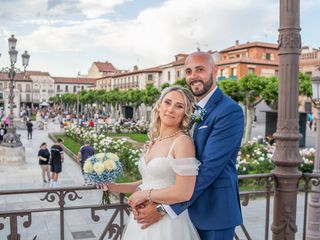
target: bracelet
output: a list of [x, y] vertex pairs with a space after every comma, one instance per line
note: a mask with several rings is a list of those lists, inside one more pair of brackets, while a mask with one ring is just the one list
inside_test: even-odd
[[153, 202], [151, 198], [151, 193], [153, 189], [150, 189], [148, 192], [148, 200], [149, 202]]

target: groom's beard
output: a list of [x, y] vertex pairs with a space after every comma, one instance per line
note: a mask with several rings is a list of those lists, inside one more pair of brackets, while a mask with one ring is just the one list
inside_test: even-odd
[[204, 95], [209, 91], [212, 86], [214, 82], [213, 80], [213, 76], [211, 74], [210, 77], [209, 81], [205, 83], [201, 80], [197, 80], [200, 81], [203, 83], [203, 89], [198, 91], [193, 91], [192, 87], [191, 89], [190, 87], [191, 91], [195, 97], [200, 97]]

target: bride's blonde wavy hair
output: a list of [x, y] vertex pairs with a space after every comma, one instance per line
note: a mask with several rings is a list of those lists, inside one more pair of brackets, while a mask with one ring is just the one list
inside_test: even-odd
[[161, 122], [159, 112], [159, 108], [165, 96], [169, 93], [175, 91], [181, 93], [182, 96], [186, 107], [185, 108], [185, 114], [179, 127], [184, 133], [188, 135], [189, 133], [189, 127], [194, 106], [195, 103], [194, 98], [190, 90], [187, 89], [181, 86], [170, 86], [172, 87], [168, 87], [163, 90], [160, 97], [157, 101], [154, 108], [152, 109], [151, 116], [151, 121], [148, 134], [150, 142], [149, 143], [147, 147], [150, 147], [160, 135], [160, 126]]

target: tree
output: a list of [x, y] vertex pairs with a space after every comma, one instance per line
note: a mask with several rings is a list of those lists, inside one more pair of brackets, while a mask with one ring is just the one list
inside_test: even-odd
[[228, 79], [218, 82], [218, 85], [221, 90], [228, 96], [232, 98], [234, 100], [239, 103], [240, 102], [243, 100], [243, 97], [240, 92], [239, 82], [234, 80]]
[[224, 93], [232, 98], [236, 101], [242, 103], [244, 107], [245, 125], [244, 142], [248, 142], [251, 136], [252, 124], [252, 120], [254, 107], [262, 101], [261, 93], [265, 86], [266, 82], [266, 78], [257, 76], [253, 74], [248, 74], [244, 76], [238, 81], [234, 80], [222, 80], [219, 85]]
[[143, 92], [143, 103], [147, 106], [152, 106], [160, 96], [160, 94], [161, 94], [159, 90], [152, 85], [154, 84], [147, 84], [145, 90]]
[[173, 85], [179, 85], [186, 88], [190, 88], [189, 87], [186, 82], [186, 79], [184, 78], [180, 79], [179, 79], [174, 82]]
[[[278, 106], [278, 89], [279, 81], [277, 77], [271, 77], [266, 80], [266, 84], [264, 90], [263, 90], [261, 95], [262, 97], [268, 105], [270, 107], [273, 109], [277, 110]], [[312, 97], [312, 86], [310, 77], [308, 74], [300, 73], [299, 74], [299, 95], [302, 96]]]
[[166, 88], [171, 86], [170, 83], [166, 82], [164, 83], [162, 83], [160, 87], [161, 89], [161, 91]]

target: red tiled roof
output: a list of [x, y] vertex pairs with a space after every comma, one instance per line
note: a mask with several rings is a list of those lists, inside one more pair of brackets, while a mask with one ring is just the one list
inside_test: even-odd
[[50, 76], [49, 72], [34, 71], [26, 71], [26, 74], [30, 76]]
[[74, 84], [87, 84], [94, 85], [96, 83], [96, 79], [90, 78], [82, 78], [74, 77], [76, 78], [70, 77], [53, 77], [55, 83], [59, 83]]
[[[23, 73], [17, 73], [14, 79], [14, 81], [32, 81], [29, 76], [30, 75], [26, 75]], [[10, 80], [7, 73], [0, 73], [0, 80], [8, 81]]]
[[278, 49], [278, 45], [273, 43], [257, 42], [248, 42], [250, 43], [242, 44], [235, 45], [233, 46], [220, 51], [220, 53], [228, 52], [237, 50], [249, 48], [256, 47], [270, 48], [274, 49]]
[[101, 62], [97, 61], [99, 62], [94, 62], [94, 63], [97, 67], [100, 72], [113, 72], [117, 70], [112, 64], [113, 63], [105, 62]]
[[142, 73], [152, 73], [156, 72], [161, 73], [162, 71], [163, 70], [158, 67], [151, 67], [153, 68], [149, 68], [133, 71], [129, 71], [125, 72], [117, 73], [103, 77], [97, 79], [97, 80], [110, 78], [117, 77], [128, 76], [137, 74]]
[[235, 58], [224, 60], [217, 61], [215, 64], [218, 66], [226, 65], [230, 64], [241, 63], [256, 64], [263, 65], [267, 65], [278, 66], [279, 64], [279, 62], [277, 61], [263, 60], [252, 58], [248, 58], [242, 57], [244, 58]]

